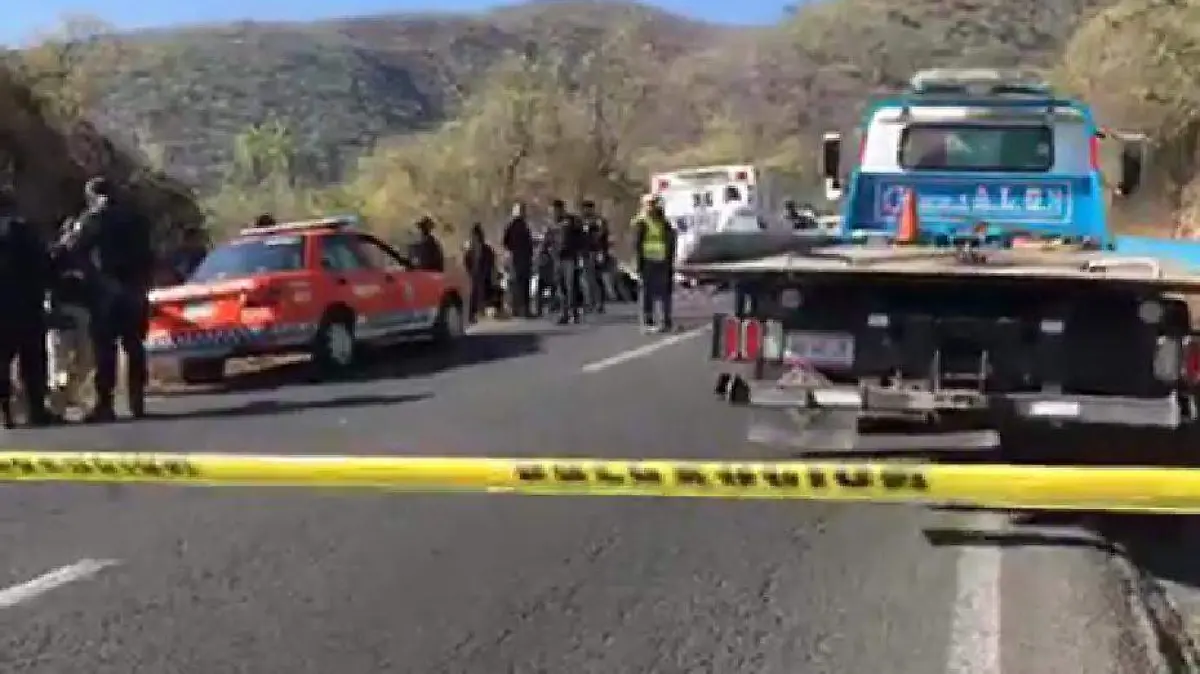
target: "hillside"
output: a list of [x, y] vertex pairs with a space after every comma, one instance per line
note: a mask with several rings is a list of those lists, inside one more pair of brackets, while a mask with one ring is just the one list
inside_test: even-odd
[[660, 135], [677, 143], [694, 141], [701, 119], [727, 106], [731, 94], [738, 97], [737, 121], [759, 126], [761, 134], [789, 134], [815, 123], [845, 118], [866, 91], [902, 81], [914, 67], [963, 62], [1048, 61], [1084, 14], [1105, 0], [1009, 0], [908, 0], [828, 0], [807, 6], [785, 23], [772, 29], [749, 29], [701, 24], [631, 2], [538, 2], [474, 16], [436, 14], [368, 17], [306, 24], [243, 24], [173, 30], [129, 36], [96, 111], [102, 127], [132, 142], [155, 145], [172, 174], [209, 187], [221, 179], [237, 133], [276, 114], [291, 129], [306, 176], [323, 183], [342, 179], [354, 158], [382, 138], [431, 127], [455, 115], [464, 96], [475, 90], [489, 67], [534, 43], [540, 53], [582, 55], [620, 34], [635, 30], [667, 88]]
[[55, 231], [64, 218], [78, 214], [83, 206], [83, 184], [93, 175], [105, 175], [116, 184], [126, 186], [133, 200], [153, 216], [161, 244], [169, 244], [173, 232], [202, 225], [203, 215], [190, 190], [185, 186], [142, 165], [139, 159], [115, 146], [88, 124], [67, 122], [54, 115], [12, 71], [0, 66], [0, 181], [15, 188], [20, 214], [37, 225], [48, 235]]

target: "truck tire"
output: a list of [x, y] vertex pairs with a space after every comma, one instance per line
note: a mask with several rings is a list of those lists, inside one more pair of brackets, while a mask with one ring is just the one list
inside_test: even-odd
[[357, 364], [358, 348], [355, 337], [353, 315], [348, 309], [335, 308], [326, 313], [314, 338], [311, 348], [312, 361], [319, 376], [324, 378], [340, 376], [351, 370]]
[[465, 321], [462, 302], [456, 295], [448, 294], [443, 299], [439, 308], [437, 317], [431, 330], [431, 334], [434, 342], [439, 345], [448, 346], [455, 344], [465, 335]]

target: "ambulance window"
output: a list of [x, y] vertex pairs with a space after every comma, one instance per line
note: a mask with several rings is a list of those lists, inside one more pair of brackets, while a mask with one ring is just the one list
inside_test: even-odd
[[710, 208], [714, 206], [714, 202], [713, 195], [711, 191], [706, 191], [704, 194], [704, 206]]
[[1046, 172], [1053, 167], [1053, 130], [1043, 125], [1010, 125], [921, 124], [908, 126], [902, 133], [899, 154], [900, 165], [906, 169], [915, 170]]
[[726, 187], [724, 198], [724, 203], [728, 204], [742, 201], [741, 200], [741, 191], [735, 186], [731, 186]]
[[693, 208], [699, 208], [703, 206], [703, 194], [698, 192], [693, 194]]

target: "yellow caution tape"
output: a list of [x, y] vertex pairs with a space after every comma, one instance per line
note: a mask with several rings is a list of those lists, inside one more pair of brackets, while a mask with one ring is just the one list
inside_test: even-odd
[[610, 495], [891, 502], [1021, 509], [1100, 510], [1200, 514], [1200, 470], [1188, 469], [810, 462], [749, 463], [652, 460], [629, 461], [537, 458], [531, 459], [225, 455], [221, 454], [140, 454], [45, 452], [0, 452], [0, 481], [114, 483], [150, 483], [221, 486], [300, 486], [571, 495]]

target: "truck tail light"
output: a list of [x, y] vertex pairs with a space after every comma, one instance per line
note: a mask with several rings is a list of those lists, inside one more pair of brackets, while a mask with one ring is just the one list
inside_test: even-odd
[[1183, 380], [1190, 385], [1195, 385], [1200, 384], [1200, 337], [1192, 336], [1187, 336], [1182, 341], [1182, 355], [1181, 372]]
[[734, 316], [725, 316], [719, 320], [718, 345], [713, 354], [723, 360], [747, 362], [760, 360], [773, 361], [782, 360], [783, 352], [784, 330], [781, 322], [773, 320], [764, 321], [757, 319], [741, 319]]

